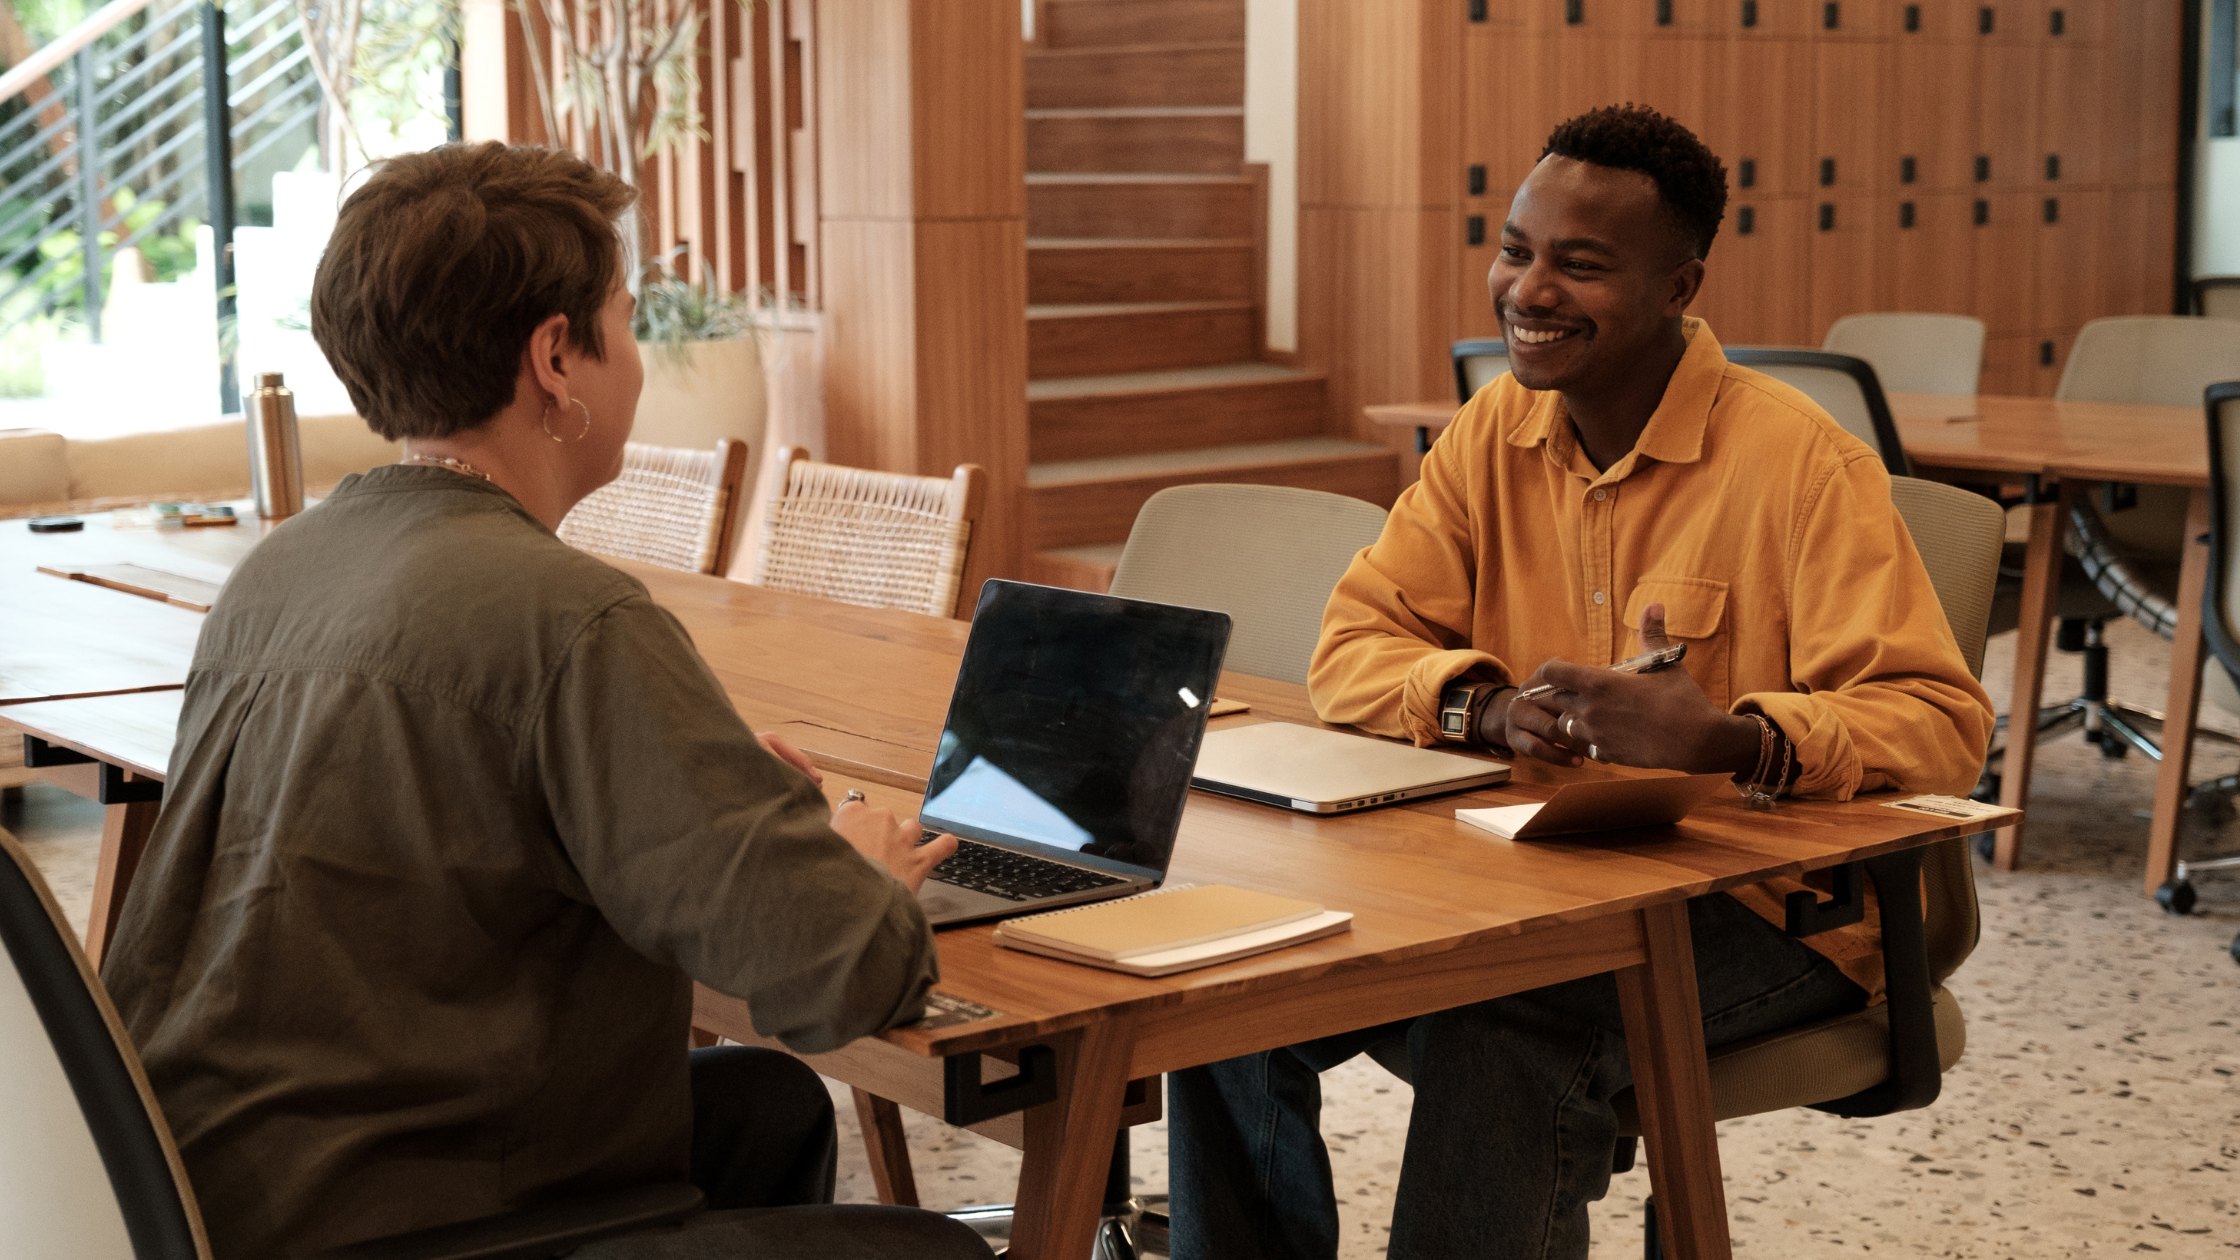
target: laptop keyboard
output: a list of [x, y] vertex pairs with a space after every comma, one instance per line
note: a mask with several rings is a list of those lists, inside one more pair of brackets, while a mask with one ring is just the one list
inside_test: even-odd
[[[1123, 880], [1082, 868], [1027, 855], [959, 837], [957, 851], [933, 870], [933, 879], [1018, 902], [1120, 884]], [[940, 833], [924, 830], [920, 844], [936, 839]]]

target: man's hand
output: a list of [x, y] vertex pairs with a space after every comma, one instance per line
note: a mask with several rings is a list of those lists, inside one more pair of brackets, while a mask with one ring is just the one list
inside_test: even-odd
[[763, 748], [777, 758], [799, 770], [820, 786], [824, 783], [821, 773], [807, 755], [781, 737], [773, 735], [757, 735], [757, 739]]
[[[1684, 668], [1670, 667], [1653, 673], [1625, 674], [1557, 659], [1542, 665], [1526, 686], [1547, 682], [1560, 690], [1532, 700], [1516, 701], [1512, 692], [1504, 719], [1508, 743], [1517, 753], [1568, 766], [1579, 766], [1586, 757], [1636, 767], [1747, 774], [1757, 766], [1760, 750], [1758, 723], [1714, 707]], [[1668, 647], [1662, 604], [1647, 606], [1640, 629], [1644, 652]]]
[[918, 844], [922, 829], [916, 817], [899, 820], [889, 811], [858, 800], [844, 801], [833, 813], [831, 827], [865, 857], [884, 866], [915, 894], [934, 867], [956, 851], [956, 837], [943, 835], [924, 845]]

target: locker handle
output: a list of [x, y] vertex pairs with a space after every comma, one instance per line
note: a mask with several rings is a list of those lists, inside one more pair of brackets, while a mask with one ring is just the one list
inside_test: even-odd
[[2056, 225], [2059, 221], [2059, 203], [2057, 198], [2047, 198], [2044, 203], [2043, 212], [2044, 223]]
[[1989, 155], [1977, 155], [1974, 160], [1974, 178], [1976, 182], [1989, 182], [1991, 175], [1991, 161]]
[[2065, 11], [2060, 8], [2055, 8], [2050, 11], [2049, 18], [2050, 34], [2055, 37], [2065, 36]]
[[1758, 24], [1758, 0], [1742, 0], [1740, 25], [1746, 29], [1755, 28]]
[[1467, 184], [1469, 196], [1483, 196], [1487, 189], [1487, 167], [1482, 164], [1472, 164], [1467, 167]]
[[1656, 0], [1655, 9], [1655, 23], [1660, 26], [1671, 26], [1674, 20], [1672, 0]]
[[1466, 241], [1469, 246], [1476, 247], [1483, 246], [1486, 241], [1486, 217], [1482, 215], [1469, 215], [1466, 220]]
[[1566, 0], [1565, 7], [1565, 20], [1567, 25], [1583, 25], [1585, 21], [1583, 5], [1584, 0]]
[[2045, 161], [2046, 179], [2050, 181], [2060, 180], [2060, 158], [2058, 154], [2048, 154]]
[[1990, 218], [1988, 200], [1978, 199], [1973, 204], [1973, 221], [1975, 226], [1983, 226], [1988, 225]]
[[1901, 157], [1900, 169], [1901, 184], [1911, 184], [1917, 181], [1917, 166], [1916, 159], [1911, 156]]
[[1487, 0], [1469, 0], [1468, 9], [1468, 20], [1472, 23], [1485, 23], [1489, 20]]
[[1907, 33], [1918, 33], [1920, 26], [1920, 6], [1916, 4], [1905, 5], [1904, 16], [1904, 28]]
[[1738, 163], [1738, 186], [1744, 188], [1750, 188], [1754, 186], [1756, 181], [1755, 159], [1744, 158]]
[[1818, 225], [1820, 231], [1825, 232], [1834, 230], [1836, 222], [1836, 207], [1831, 203], [1821, 203], [1818, 209]]
[[1841, 20], [1840, 15], [1840, 5], [1837, 0], [1828, 0], [1823, 9], [1823, 25], [1825, 29], [1832, 30], [1840, 29]]
[[1911, 201], [1901, 202], [1899, 209], [1899, 222], [1901, 229], [1910, 229], [1915, 226], [1916, 216], [1916, 210], [1915, 203]]
[[1995, 9], [1991, 6], [1982, 6], [1979, 11], [1979, 35], [1992, 35], [1995, 30]]
[[1737, 212], [1737, 235], [1751, 235], [1754, 230], [1754, 208], [1750, 206], [1741, 206]]
[[1819, 183], [1823, 186], [1833, 186], [1836, 181], [1836, 160], [1832, 158], [1822, 158], [1819, 164]]

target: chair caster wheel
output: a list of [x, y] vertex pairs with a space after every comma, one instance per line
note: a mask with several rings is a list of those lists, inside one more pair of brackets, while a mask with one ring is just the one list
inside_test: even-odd
[[2130, 753], [2131, 747], [2127, 741], [2111, 736], [2104, 736], [2099, 742], [2099, 751], [2106, 760], [2122, 760]]
[[1975, 835], [1972, 839], [1972, 848], [1976, 855], [1988, 864], [1994, 860], [1996, 847], [1995, 833], [1986, 832]]
[[2189, 915], [2196, 904], [2197, 896], [2193, 885], [2188, 880], [2174, 880], [2163, 883], [2156, 891], [2155, 900], [2166, 912], [2178, 915]]

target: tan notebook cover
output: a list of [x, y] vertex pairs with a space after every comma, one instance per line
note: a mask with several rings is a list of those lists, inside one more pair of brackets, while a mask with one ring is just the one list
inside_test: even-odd
[[1321, 905], [1222, 885], [1167, 888], [1146, 894], [1001, 922], [994, 932], [998, 943], [1037, 946], [1087, 958], [1116, 961], [1137, 955], [1162, 952], [1258, 931], [1322, 914]]
[[1544, 803], [1480, 809], [1457, 809], [1456, 818], [1506, 838], [1519, 839], [1653, 826], [1678, 822], [1698, 806], [1732, 784], [1732, 777], [1722, 773], [1630, 779], [1598, 780], [1565, 785]]

